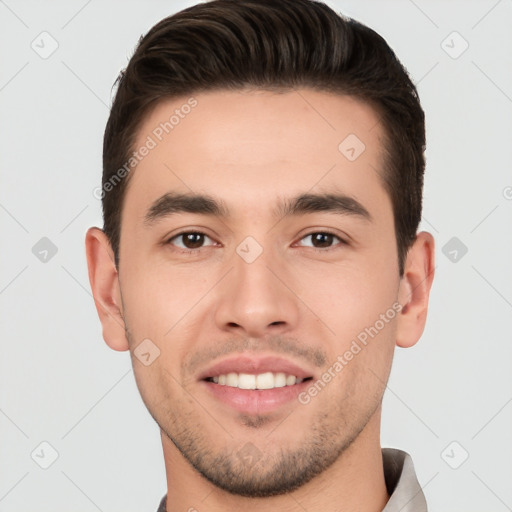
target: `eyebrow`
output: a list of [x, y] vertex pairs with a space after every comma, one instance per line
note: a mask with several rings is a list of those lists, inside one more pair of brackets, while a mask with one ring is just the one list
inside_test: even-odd
[[[355, 216], [371, 221], [371, 216], [367, 209], [358, 201], [354, 198], [343, 194], [311, 194], [307, 193], [281, 201], [273, 211], [274, 216], [280, 218], [318, 212], [324, 212]], [[146, 224], [152, 224], [163, 218], [176, 213], [192, 213], [225, 218], [229, 217], [229, 211], [224, 202], [218, 200], [208, 195], [200, 194], [188, 194], [167, 193], [152, 203], [145, 216], [144, 220]]]
[[167, 193], [158, 199], [151, 205], [146, 214], [144, 219], [146, 224], [152, 224], [160, 219], [176, 213], [185, 213], [200, 214], [221, 217], [228, 217], [228, 211], [225, 205], [221, 202], [209, 196], [200, 194], [185, 194]]
[[357, 216], [367, 220], [371, 220], [371, 216], [368, 210], [358, 201], [354, 198], [343, 194], [311, 194], [302, 194], [294, 198], [285, 200], [276, 208], [274, 212], [277, 217], [284, 217], [292, 215], [298, 215], [319, 212], [324, 212]]

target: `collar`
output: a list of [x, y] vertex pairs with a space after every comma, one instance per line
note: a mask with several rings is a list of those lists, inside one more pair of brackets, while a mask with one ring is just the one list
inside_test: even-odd
[[382, 451], [385, 479], [388, 492], [390, 498], [382, 512], [427, 512], [427, 504], [422, 490], [418, 482], [411, 457], [405, 452], [397, 449], [385, 448]]

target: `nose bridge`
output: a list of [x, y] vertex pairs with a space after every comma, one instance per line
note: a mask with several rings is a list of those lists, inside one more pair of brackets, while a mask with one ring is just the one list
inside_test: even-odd
[[276, 266], [276, 259], [271, 257], [271, 250], [263, 250], [256, 258], [253, 252], [248, 260], [243, 254], [241, 257], [238, 250], [237, 255], [234, 259], [234, 264], [233, 279], [239, 300], [244, 298], [244, 292], [248, 292], [248, 296], [266, 298], [272, 300], [274, 293], [278, 293], [278, 290], [274, 290], [276, 283], [272, 282], [276, 279], [269, 270], [269, 264], [272, 260]]
[[297, 323], [298, 315], [296, 299], [290, 291], [276, 276], [275, 272], [283, 267], [279, 259], [279, 255], [270, 247], [263, 247], [254, 239], [247, 237], [237, 248], [233, 258], [233, 269], [227, 277], [228, 282], [220, 298], [216, 313], [216, 321], [219, 327], [225, 330], [235, 330], [252, 337], [260, 337], [271, 332], [284, 331], [292, 328]]

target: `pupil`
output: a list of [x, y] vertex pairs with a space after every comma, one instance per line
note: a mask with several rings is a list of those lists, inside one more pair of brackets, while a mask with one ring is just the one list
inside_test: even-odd
[[203, 235], [199, 233], [189, 233], [184, 236], [184, 245], [188, 248], [197, 248], [202, 246], [204, 242], [204, 235]]
[[333, 235], [326, 233], [316, 233], [313, 237], [313, 245], [316, 247], [328, 247], [332, 245], [333, 239]]

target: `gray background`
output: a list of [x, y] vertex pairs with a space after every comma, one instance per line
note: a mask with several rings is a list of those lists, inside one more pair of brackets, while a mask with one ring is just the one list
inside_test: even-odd
[[[2, 246], [0, 272], [1, 343], [0, 373], [0, 511], [153, 511], [167, 488], [158, 430], [143, 405], [134, 382], [128, 353], [112, 352], [104, 343], [89, 289], [83, 246], [85, 230], [92, 225], [101, 225], [100, 203], [92, 194], [100, 182], [102, 137], [111, 98], [111, 87], [120, 69], [125, 66], [138, 38], [160, 19], [195, 2], [86, 0], [46, 1], [0, 0], [0, 218]], [[423, 228], [433, 232], [437, 241], [437, 265], [428, 324], [421, 342], [412, 349], [398, 349], [384, 404], [382, 445], [399, 447], [411, 453], [431, 511], [512, 511], [512, 347], [510, 336], [512, 304], [511, 268], [512, 156], [512, 1], [329, 1], [333, 7], [371, 26], [385, 37], [416, 81], [427, 116], [428, 144]]]

